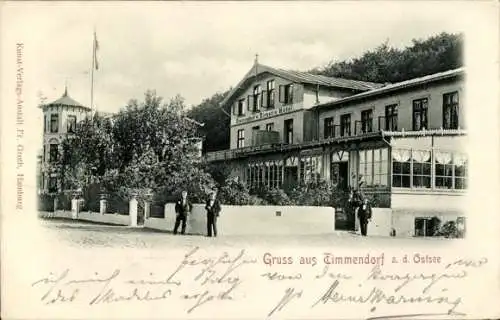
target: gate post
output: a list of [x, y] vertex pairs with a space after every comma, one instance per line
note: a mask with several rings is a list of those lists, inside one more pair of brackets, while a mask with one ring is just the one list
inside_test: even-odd
[[146, 201], [144, 201], [144, 218], [145, 220], [149, 218], [150, 216], [150, 202]]
[[78, 218], [79, 206], [79, 199], [75, 197], [71, 200], [71, 207], [72, 219], [76, 219]]
[[138, 210], [138, 202], [136, 198], [136, 194], [132, 194], [132, 197], [129, 203], [129, 210], [130, 222], [130, 226], [135, 227], [137, 226]]
[[100, 214], [105, 214], [107, 210], [107, 203], [106, 194], [101, 194], [100, 205]]

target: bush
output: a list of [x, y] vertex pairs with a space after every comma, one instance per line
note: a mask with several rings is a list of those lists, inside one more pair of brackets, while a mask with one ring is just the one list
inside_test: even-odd
[[439, 236], [443, 236], [447, 238], [462, 238], [465, 236], [458, 229], [455, 221], [446, 221], [448, 222], [444, 223], [442, 227], [437, 231], [436, 235]]
[[321, 180], [303, 184], [301, 184], [294, 188], [289, 192], [289, 197], [293, 205], [312, 206], [335, 206], [334, 199], [335, 201], [335, 193], [337, 189], [326, 181]]
[[260, 198], [254, 195], [251, 195], [248, 189], [245, 184], [239, 181], [235, 181], [234, 179], [227, 179], [224, 185], [220, 188], [218, 197], [222, 204], [231, 205], [261, 205], [265, 202]]
[[281, 189], [272, 188], [274, 189], [265, 190], [267, 191], [262, 197], [264, 201], [271, 205], [279, 205], [283, 206], [290, 205], [292, 202], [287, 194]]

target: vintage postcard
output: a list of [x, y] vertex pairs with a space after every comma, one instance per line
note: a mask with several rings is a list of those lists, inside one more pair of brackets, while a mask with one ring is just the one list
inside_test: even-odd
[[499, 6], [497, 1], [240, 1], [236, 2], [174, 1], [74, 1], [2, 1], [1, 16], [1, 319], [500, 319], [499, 84]]

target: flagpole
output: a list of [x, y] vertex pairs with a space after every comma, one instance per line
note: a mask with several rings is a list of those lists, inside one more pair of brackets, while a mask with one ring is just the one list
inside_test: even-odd
[[92, 52], [92, 58], [91, 77], [91, 106], [90, 104], [91, 110], [91, 117], [93, 120], [94, 110], [94, 76], [96, 48], [95, 49], [96, 41], [96, 36], [95, 29], [94, 27], [93, 42], [92, 40], [93, 45]]

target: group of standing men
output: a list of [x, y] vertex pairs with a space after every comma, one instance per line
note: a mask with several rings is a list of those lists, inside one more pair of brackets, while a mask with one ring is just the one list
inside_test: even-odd
[[[217, 236], [217, 218], [219, 217], [221, 210], [221, 206], [219, 201], [217, 198], [217, 192], [213, 191], [210, 195], [206, 202], [205, 208], [207, 215], [207, 237]], [[181, 195], [181, 199], [177, 201], [175, 205], [176, 219], [173, 232], [175, 236], [178, 232], [179, 225], [181, 227], [181, 234], [185, 234], [186, 227], [188, 214], [192, 211], [192, 204], [189, 200], [187, 191], [182, 191]]]

